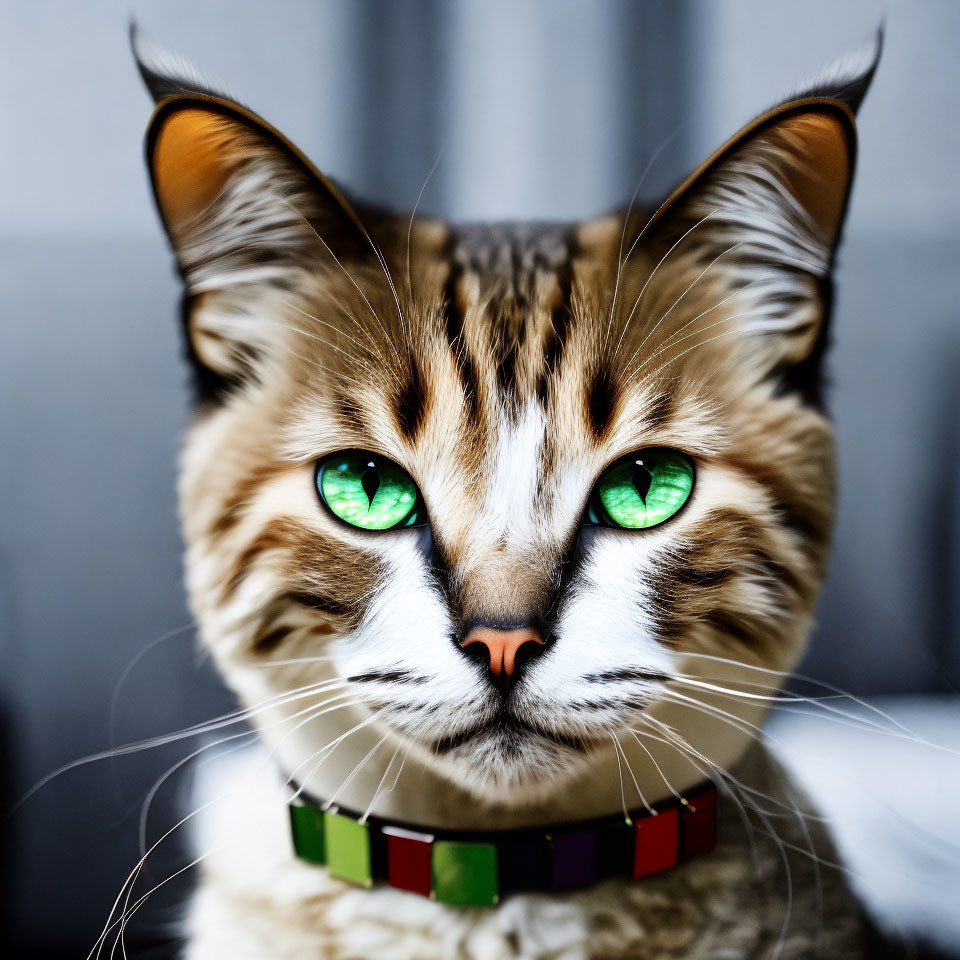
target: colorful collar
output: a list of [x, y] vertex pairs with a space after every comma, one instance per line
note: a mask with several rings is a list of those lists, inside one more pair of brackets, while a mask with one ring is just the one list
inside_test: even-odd
[[522, 892], [570, 890], [612, 877], [640, 878], [659, 873], [714, 847], [716, 839], [717, 792], [712, 784], [704, 784], [684, 799], [669, 800], [654, 807], [654, 813], [644, 810], [544, 828], [503, 831], [446, 831], [361, 815], [337, 806], [328, 806], [300, 791], [289, 807], [293, 846], [297, 857], [314, 864], [324, 864], [335, 878], [370, 888], [375, 881], [458, 906], [494, 906], [506, 895]]

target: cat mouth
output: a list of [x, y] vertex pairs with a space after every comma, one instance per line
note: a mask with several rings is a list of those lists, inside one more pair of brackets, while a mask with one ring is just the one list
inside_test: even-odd
[[438, 740], [431, 745], [433, 751], [439, 755], [447, 754], [470, 741], [489, 735], [500, 739], [517, 743], [525, 736], [535, 736], [549, 741], [555, 744], [582, 752], [588, 749], [589, 744], [586, 739], [572, 735], [556, 732], [533, 722], [522, 719], [509, 711], [505, 710], [500, 712], [492, 718]]

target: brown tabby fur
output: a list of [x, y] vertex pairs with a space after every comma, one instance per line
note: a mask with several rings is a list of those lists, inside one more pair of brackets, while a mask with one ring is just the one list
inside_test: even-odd
[[[146, 64], [142, 68], [161, 101], [150, 130], [149, 154], [157, 197], [186, 285], [185, 319], [202, 398], [185, 446], [180, 487], [191, 603], [204, 640], [287, 775], [310, 778], [313, 760], [348, 737], [350, 761], [318, 784], [363, 807], [370, 800], [394, 744], [420, 778], [399, 779], [391, 801], [411, 817], [477, 827], [554, 821], [609, 810], [620, 756], [653, 798], [710, 774], [725, 782], [771, 692], [802, 651], [826, 565], [835, 493], [832, 429], [821, 405], [819, 374], [830, 304], [829, 277], [853, 172], [856, 106], [873, 66], [850, 84], [796, 98], [750, 125], [658, 208], [623, 212], [580, 224], [463, 226], [351, 204], [284, 139], [253, 114], [204, 88], [176, 93]], [[222, 955], [249, 911], [251, 956], [399, 956], [765, 957], [778, 938], [781, 909], [758, 905], [744, 836], [728, 808], [724, 842], [714, 857], [649, 885], [503, 904], [499, 922], [435, 904], [399, 906], [414, 918], [390, 935], [395, 894], [350, 892], [282, 851], [212, 861], [194, 914], [194, 958]], [[598, 475], [619, 456], [652, 446], [679, 449], [694, 461], [698, 477], [691, 499], [672, 520], [646, 532], [583, 527], [585, 505]], [[315, 494], [314, 465], [328, 453], [373, 450], [404, 467], [428, 505], [429, 528], [375, 533], [349, 527], [326, 513]], [[538, 625], [549, 648], [521, 679], [504, 714], [457, 640], [476, 622]], [[556, 950], [535, 930], [559, 903], [584, 918], [590, 936]], [[834, 877], [828, 938], [853, 957], [857, 915]], [[760, 755], [738, 774], [752, 788], [794, 811], [786, 780]], [[466, 946], [474, 926], [512, 929], [498, 947]], [[345, 918], [379, 916], [365, 945], [351, 944]], [[462, 932], [456, 952], [428, 950], [445, 924]], [[812, 843], [801, 819], [783, 832], [794, 847]], [[241, 833], [255, 835], [276, 813], [246, 818]], [[768, 880], [782, 862], [767, 850], [758, 874]], [[796, 898], [805, 921], [816, 904], [808, 886]], [[808, 956], [806, 932], [781, 955]], [[714, 696], [702, 684], [728, 684]]]

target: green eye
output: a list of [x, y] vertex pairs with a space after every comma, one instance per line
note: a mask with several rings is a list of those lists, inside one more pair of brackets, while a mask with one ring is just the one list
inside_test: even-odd
[[335, 516], [351, 525], [369, 530], [384, 530], [425, 523], [425, 511], [418, 489], [410, 477], [397, 465], [375, 454], [356, 452], [333, 455], [320, 463], [316, 482], [321, 499]]
[[693, 465], [684, 455], [668, 450], [643, 450], [618, 461], [603, 474], [597, 484], [588, 511], [588, 517], [593, 522], [609, 526], [633, 529], [646, 529], [662, 523], [674, 515], [688, 499], [693, 487], [694, 477]]

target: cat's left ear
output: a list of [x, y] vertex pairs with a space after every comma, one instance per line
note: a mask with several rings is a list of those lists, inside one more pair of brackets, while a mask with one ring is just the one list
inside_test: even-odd
[[805, 90], [755, 119], [697, 169], [663, 204], [643, 231], [656, 248], [693, 249], [702, 267], [719, 257], [711, 271], [724, 282], [743, 318], [739, 326], [748, 336], [764, 368], [782, 371], [820, 358], [830, 297], [829, 278], [846, 213], [854, 173], [856, 149], [855, 115], [876, 69], [882, 45], [882, 31], [873, 44], [832, 67]]
[[146, 41], [133, 26], [130, 37], [140, 72], [157, 105], [147, 132], [147, 159], [158, 209], [177, 258], [186, 292], [184, 316], [188, 343], [205, 391], [216, 394], [255, 378], [257, 363], [277, 337], [263, 319], [275, 311], [276, 302], [302, 286], [303, 278], [345, 274], [351, 266], [371, 260], [375, 247], [355, 211], [333, 184], [304, 155], [267, 122], [231, 98], [185, 60]]

